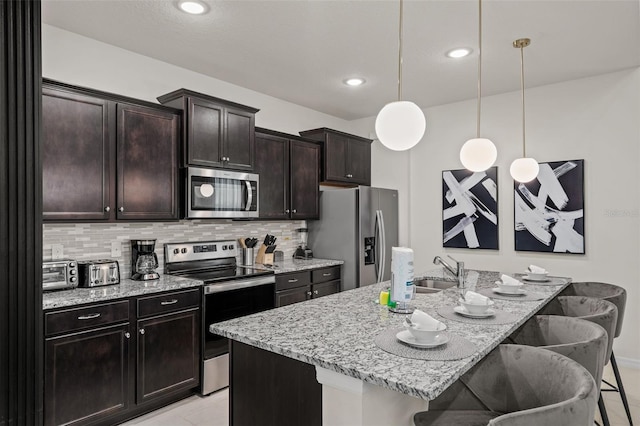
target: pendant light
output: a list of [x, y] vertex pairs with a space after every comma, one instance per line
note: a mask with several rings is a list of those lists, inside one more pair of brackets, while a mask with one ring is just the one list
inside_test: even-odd
[[481, 98], [482, 43], [482, 1], [479, 0], [479, 12], [478, 37], [479, 41], [478, 66], [478, 80], [477, 119], [477, 133], [476, 137], [465, 142], [460, 152], [460, 160], [464, 167], [469, 170], [474, 172], [478, 172], [486, 170], [492, 166], [496, 160], [497, 156], [497, 149], [491, 140], [480, 137]]
[[410, 149], [418, 143], [422, 138], [424, 134], [426, 126], [426, 121], [422, 110], [413, 102], [401, 100], [402, 90], [402, 44], [403, 22], [403, 0], [400, 0], [398, 74], [398, 101], [389, 103], [384, 106], [377, 115], [375, 123], [375, 129], [377, 137], [383, 145], [392, 150], [397, 151], [402, 151]]
[[526, 38], [514, 40], [513, 45], [514, 48], [519, 48], [521, 56], [521, 77], [522, 99], [522, 139], [523, 151], [522, 158], [519, 158], [513, 161], [510, 167], [510, 173], [514, 180], [523, 183], [529, 182], [538, 176], [539, 168], [538, 162], [535, 159], [526, 157], [525, 130], [525, 101], [524, 78], [524, 57], [523, 52], [524, 48], [530, 45], [530, 39]]

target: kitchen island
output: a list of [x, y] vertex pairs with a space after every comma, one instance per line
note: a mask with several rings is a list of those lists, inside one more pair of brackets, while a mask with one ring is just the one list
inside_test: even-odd
[[[239, 400], [251, 396], [233, 386], [251, 386], [251, 379], [233, 366], [237, 354], [245, 363], [252, 358], [244, 356], [253, 350], [252, 356], [270, 358], [272, 364], [289, 359], [309, 378], [309, 368], [315, 369], [316, 378], [322, 385], [321, 424], [410, 424], [414, 412], [427, 409], [429, 400], [434, 398], [474, 365], [571, 282], [568, 278], [558, 285], [526, 285], [526, 289], [544, 295], [540, 301], [496, 300], [494, 308], [514, 314], [516, 319], [512, 323], [500, 325], [470, 324], [446, 319], [437, 314], [438, 308], [455, 305], [460, 293], [455, 287], [432, 294], [417, 294], [412, 304], [445, 323], [450, 333], [463, 337], [474, 344], [476, 348], [472, 355], [456, 361], [429, 361], [400, 357], [384, 351], [374, 341], [376, 336], [387, 329], [400, 327], [406, 315], [392, 313], [384, 306], [377, 304], [379, 292], [389, 286], [389, 282], [369, 286], [216, 324], [210, 326], [211, 331], [232, 339], [232, 370], [230, 398], [232, 425], [242, 425], [245, 417], [236, 410], [253, 406], [259, 414], [258, 401]], [[281, 389], [299, 384], [288, 373], [285, 362], [281, 383], [274, 383], [271, 394], [260, 393], [268, 412], [278, 412], [278, 404], [295, 405], [295, 401], [283, 401], [277, 393]], [[468, 271], [467, 281], [471, 289], [491, 288], [501, 273], [486, 271]], [[420, 275], [420, 279], [441, 279], [446, 277], [440, 269]], [[254, 419], [268, 425], [272, 420], [266, 416]], [[281, 424], [287, 424], [283, 415]], [[257, 371], [252, 375], [259, 376], [261, 372]]]

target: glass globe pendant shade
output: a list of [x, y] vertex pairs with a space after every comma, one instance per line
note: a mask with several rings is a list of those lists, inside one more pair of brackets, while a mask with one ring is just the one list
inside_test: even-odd
[[531, 158], [518, 158], [511, 163], [510, 169], [510, 173], [514, 180], [523, 183], [527, 183], [536, 178], [539, 172], [539, 164], [535, 159]]
[[395, 101], [387, 104], [381, 109], [376, 118], [375, 125], [375, 129], [377, 137], [383, 145], [392, 150], [397, 151], [402, 151], [410, 149], [416, 145], [422, 138], [424, 134], [426, 126], [426, 121], [422, 111], [415, 103], [408, 101]]
[[484, 171], [491, 167], [495, 162], [497, 158], [497, 149], [491, 140], [484, 138], [475, 138], [467, 141], [460, 150], [460, 160], [464, 167], [469, 170], [475, 172], [479, 172]]

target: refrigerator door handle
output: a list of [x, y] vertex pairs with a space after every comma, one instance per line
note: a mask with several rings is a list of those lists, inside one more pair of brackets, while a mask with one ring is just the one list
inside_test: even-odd
[[381, 245], [380, 249], [382, 254], [382, 258], [380, 264], [380, 273], [378, 277], [378, 282], [382, 282], [384, 279], [386, 259], [386, 237], [384, 219], [384, 215], [382, 210], [378, 210], [377, 215], [379, 214], [380, 231], [382, 242], [381, 240]]
[[380, 283], [380, 261], [379, 244], [381, 240], [380, 231], [379, 215], [379, 211], [376, 211], [376, 215], [374, 229], [374, 260], [376, 279], [376, 283]]

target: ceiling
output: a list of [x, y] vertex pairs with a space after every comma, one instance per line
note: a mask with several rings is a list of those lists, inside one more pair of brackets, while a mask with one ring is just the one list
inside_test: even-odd
[[[188, 15], [178, 10], [176, 0], [42, 0], [42, 14], [44, 23], [79, 34], [347, 120], [375, 115], [384, 104], [397, 99], [399, 2], [383, 0], [290, 0], [284, 1], [206, 0], [210, 12], [201, 16]], [[520, 90], [520, 54], [511, 44], [516, 38], [529, 37], [533, 43], [524, 50], [526, 87], [538, 86], [640, 66], [640, 2], [636, 0], [530, 0], [485, 0], [483, 4], [482, 96]], [[422, 108], [475, 98], [477, 94], [478, 1], [462, 0], [404, 0], [404, 16], [402, 98], [416, 102]], [[455, 60], [444, 57], [446, 51], [459, 46], [473, 47], [475, 52], [467, 58]], [[367, 83], [357, 88], [345, 86], [342, 80], [352, 76], [365, 77]]]

